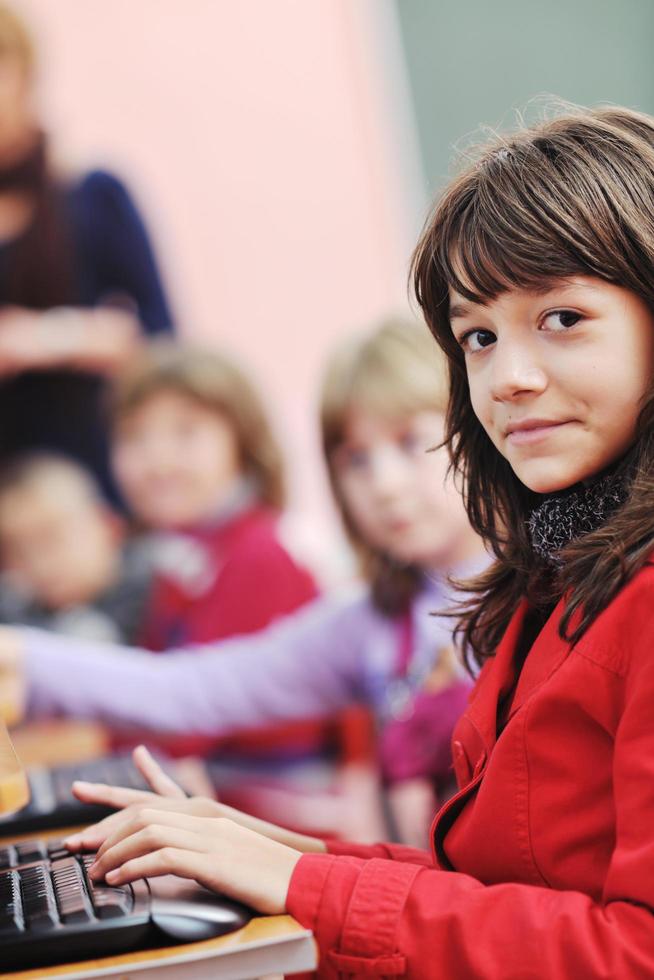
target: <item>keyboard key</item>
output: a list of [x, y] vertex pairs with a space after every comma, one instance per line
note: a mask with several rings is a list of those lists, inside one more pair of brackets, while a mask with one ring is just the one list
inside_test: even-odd
[[95, 886], [92, 895], [96, 916], [101, 919], [110, 919], [128, 916], [132, 909], [133, 905], [132, 893], [129, 889], [105, 886]]
[[94, 917], [91, 903], [87, 890], [86, 881], [82, 868], [75, 858], [69, 856], [61, 860], [53, 861], [51, 865], [52, 880], [57, 903], [62, 921], [66, 923], [80, 923], [92, 921]]
[[48, 869], [43, 865], [34, 865], [33, 867], [25, 868], [19, 872], [20, 876], [25, 920], [30, 931], [43, 931], [51, 929], [58, 924], [59, 920], [56, 901]]
[[19, 873], [15, 871], [0, 873], [0, 936], [9, 935], [24, 931], [25, 927], [22, 904]]
[[10, 845], [5, 847], [0, 847], [0, 871], [15, 866], [17, 862], [16, 850], [14, 846]]
[[48, 857], [46, 842], [40, 840], [34, 840], [15, 844], [18, 864], [24, 864], [42, 860]]
[[[98, 918], [103, 919], [117, 918], [129, 915], [134, 905], [133, 891], [129, 885], [119, 886], [110, 886], [96, 883], [88, 879], [90, 892], [95, 912]], [[85, 855], [82, 860], [86, 872], [95, 859], [95, 855]]]
[[71, 773], [67, 771], [59, 771], [55, 769], [51, 772], [53, 790], [56, 804], [60, 806], [68, 806], [73, 803], [72, 788], [72, 783], [76, 777]]

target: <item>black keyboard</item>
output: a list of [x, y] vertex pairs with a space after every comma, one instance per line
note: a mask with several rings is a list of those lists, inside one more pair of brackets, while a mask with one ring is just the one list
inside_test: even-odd
[[94, 855], [72, 855], [58, 842], [31, 841], [0, 846], [0, 961], [3, 971], [123, 952], [137, 948], [209, 938], [242, 927], [252, 914], [243, 907], [194, 884], [173, 878], [140, 880], [128, 885], [114, 886], [92, 882], [86, 874]]
[[4, 836], [21, 834], [63, 827], [71, 827], [95, 822], [111, 812], [110, 808], [98, 805], [82, 803], [74, 798], [71, 791], [72, 781], [79, 780], [140, 789], [150, 789], [132, 762], [130, 753], [107, 756], [76, 765], [59, 766], [50, 769], [34, 768], [28, 771], [31, 796], [31, 802], [21, 810], [6, 816], [0, 816], [0, 834]]

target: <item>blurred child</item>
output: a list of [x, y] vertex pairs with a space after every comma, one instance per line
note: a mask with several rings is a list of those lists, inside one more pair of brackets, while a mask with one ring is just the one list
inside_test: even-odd
[[[243, 370], [224, 353], [165, 341], [147, 348], [114, 385], [112, 443], [113, 468], [122, 494], [139, 528], [157, 534], [154, 544], [155, 582], [139, 640], [149, 649], [157, 651], [255, 632], [318, 594], [311, 574], [294, 560], [281, 537], [279, 526], [285, 495], [282, 457], [258, 394]], [[321, 750], [330, 736], [321, 723], [293, 726], [240, 736], [220, 745], [223, 754], [229, 751], [237, 767], [260, 760], [265, 767], [281, 753], [303, 756]], [[160, 746], [173, 756], [209, 755], [217, 750], [216, 739], [178, 734], [171, 739], [160, 739]], [[124, 737], [114, 732], [114, 745], [133, 744], [133, 732]]]
[[120, 488], [136, 520], [143, 529], [165, 533], [157, 550], [159, 575], [141, 639], [148, 648], [158, 650], [256, 631], [317, 595], [313, 577], [292, 558], [280, 536], [278, 522], [285, 499], [282, 458], [256, 390], [238, 366], [222, 353], [164, 342], [147, 349], [117, 383], [113, 405], [113, 463]]
[[140, 549], [125, 545], [123, 521], [107, 504], [95, 479], [82, 465], [62, 456], [44, 452], [21, 456], [5, 467], [0, 477], [0, 560], [3, 571], [0, 580], [0, 621], [41, 627], [67, 635], [126, 643], [135, 642], [139, 636], [151, 584], [151, 565]]
[[425, 840], [428, 806], [433, 806], [434, 789], [445, 788], [450, 778], [450, 733], [467, 699], [468, 684], [460, 679], [451, 656], [451, 620], [436, 613], [449, 603], [447, 573], [466, 573], [486, 563], [485, 551], [469, 526], [462, 501], [448, 473], [448, 460], [442, 441], [448, 386], [443, 360], [424, 325], [389, 323], [347, 345], [330, 363], [321, 400], [323, 442], [331, 480], [348, 529], [360, 555], [367, 588], [315, 602], [310, 608], [255, 636], [204, 646], [200, 651], [171, 653], [160, 664], [146, 654], [123, 657], [96, 647], [94, 676], [81, 676], [77, 665], [91, 650], [86, 644], [64, 646], [36, 631], [17, 639], [24, 651], [30, 708], [37, 712], [60, 711], [174, 731], [229, 732], [277, 720], [329, 714], [354, 701], [372, 706], [381, 732], [383, 778], [397, 787], [390, 796], [411, 796], [394, 807], [399, 837]]

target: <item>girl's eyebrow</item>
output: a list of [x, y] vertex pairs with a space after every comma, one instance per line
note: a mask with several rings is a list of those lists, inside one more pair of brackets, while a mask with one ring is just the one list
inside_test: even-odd
[[[557, 281], [545, 281], [538, 285], [531, 288], [531, 291], [536, 295], [542, 298], [554, 292], [563, 293], [581, 289], [592, 292], [593, 287], [585, 283], [579, 282], [572, 279], [565, 279]], [[475, 309], [484, 309], [486, 304], [482, 303], [476, 304], [467, 304], [464, 302], [454, 302], [449, 309], [449, 317], [450, 321], [456, 318], [464, 318], [474, 314]]]
[[449, 307], [449, 319], [460, 318], [468, 316], [471, 312], [471, 307], [468, 306], [462, 303], [457, 303]]

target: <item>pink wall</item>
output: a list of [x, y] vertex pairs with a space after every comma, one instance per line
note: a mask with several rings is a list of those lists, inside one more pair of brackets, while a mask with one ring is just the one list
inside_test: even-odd
[[188, 335], [227, 345], [250, 362], [276, 410], [292, 464], [295, 512], [321, 532], [327, 513], [315, 440], [315, 389], [324, 355], [336, 339], [382, 313], [404, 307], [407, 254], [417, 215], [401, 160], [412, 152], [401, 110], [387, 111], [389, 90], [401, 91], [402, 79], [389, 86], [389, 76], [399, 68], [388, 63], [390, 21], [387, 0], [165, 0], [28, 0], [19, 7], [29, 16], [43, 48], [42, 105], [61, 154], [71, 165], [110, 165], [128, 178], [153, 229], [181, 328]]

